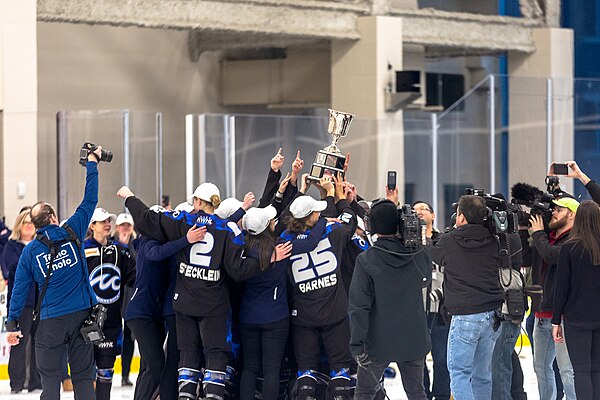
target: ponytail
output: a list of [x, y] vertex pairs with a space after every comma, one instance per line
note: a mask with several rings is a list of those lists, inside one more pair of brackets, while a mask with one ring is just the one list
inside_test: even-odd
[[210, 201], [212, 205], [215, 209], [218, 208], [221, 203], [221, 200], [219, 196], [215, 194], [210, 197]]

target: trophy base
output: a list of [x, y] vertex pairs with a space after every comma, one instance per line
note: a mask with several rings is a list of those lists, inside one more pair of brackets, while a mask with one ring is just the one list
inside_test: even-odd
[[346, 159], [345, 155], [333, 153], [323, 150], [319, 150], [316, 156], [315, 161], [312, 165], [308, 179], [316, 182], [324, 176], [330, 175], [336, 175], [340, 172], [343, 177], [345, 174], [344, 167]]

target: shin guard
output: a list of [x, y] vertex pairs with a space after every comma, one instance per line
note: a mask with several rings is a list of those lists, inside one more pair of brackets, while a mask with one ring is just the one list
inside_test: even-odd
[[200, 379], [201, 372], [197, 370], [189, 368], [178, 368], [178, 384], [179, 400], [188, 400], [190, 399], [195, 400], [197, 397], [198, 383]]
[[223, 371], [218, 371], [206, 369], [205, 372], [203, 382], [203, 387], [206, 399], [217, 400], [224, 400], [225, 386], [225, 382], [227, 378], [227, 374]]

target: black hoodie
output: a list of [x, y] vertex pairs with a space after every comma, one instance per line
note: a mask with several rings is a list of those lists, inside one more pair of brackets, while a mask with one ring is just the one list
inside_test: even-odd
[[353, 356], [365, 352], [373, 359], [379, 362], [401, 362], [422, 359], [429, 352], [431, 347], [421, 289], [431, 281], [431, 260], [425, 248], [417, 253], [404, 247], [397, 238], [379, 238], [372, 247], [358, 255], [350, 288], [349, 303], [351, 334], [350, 346]]
[[496, 310], [500, 307], [504, 299], [504, 294], [499, 282], [499, 271], [500, 261], [498, 241], [485, 226], [474, 224], [467, 224], [441, 235], [431, 248], [430, 253], [434, 262], [445, 267], [445, 279], [444, 284], [445, 306], [452, 315], [467, 315]]

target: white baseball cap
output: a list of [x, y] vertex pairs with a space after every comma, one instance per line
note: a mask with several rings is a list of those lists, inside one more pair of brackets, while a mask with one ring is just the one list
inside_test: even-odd
[[203, 183], [197, 187], [192, 196], [211, 203], [211, 198], [214, 194], [220, 197], [220, 192], [217, 186], [209, 182], [205, 182], [207, 183]]
[[114, 221], [116, 217], [115, 214], [112, 214], [106, 211], [105, 209], [101, 208], [96, 208], [93, 213], [90, 223], [96, 222], [103, 221], [110, 218], [111, 222], [115, 222]]
[[233, 214], [241, 207], [243, 203], [235, 198], [228, 198], [223, 200], [215, 211], [215, 214], [221, 218], [226, 219], [230, 217]]
[[270, 221], [276, 217], [277, 213], [276, 209], [270, 205], [264, 208], [260, 208], [254, 207], [249, 209], [244, 216], [242, 222], [242, 228], [252, 235], [257, 235], [263, 232], [269, 225]]
[[295, 199], [291, 204], [289, 209], [293, 217], [299, 219], [303, 218], [315, 211], [324, 211], [327, 207], [327, 201], [318, 201], [307, 195], [303, 195]]
[[117, 226], [125, 223], [128, 223], [133, 226], [134, 225], [134, 221], [131, 215], [127, 213], [122, 213], [118, 215], [116, 219], [116, 224]]
[[190, 213], [194, 211], [194, 207], [188, 202], [186, 201], [181, 203], [180, 203], [175, 207], [174, 211], [184, 211]]

